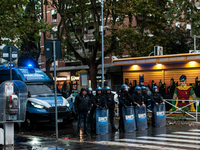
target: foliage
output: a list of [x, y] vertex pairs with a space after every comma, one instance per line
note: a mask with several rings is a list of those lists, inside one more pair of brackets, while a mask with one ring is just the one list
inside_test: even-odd
[[[199, 20], [200, 16], [200, 11], [196, 6], [196, 0], [173, 0], [173, 2], [169, 3], [169, 6], [170, 8], [167, 14], [167, 17], [171, 19], [168, 20], [172, 23], [172, 22], [176, 23], [180, 23], [179, 30], [185, 31], [188, 24], [189, 25], [190, 23], [191, 27], [191, 31], [187, 39], [189, 42], [193, 43], [193, 36], [195, 35], [199, 36], [200, 34], [200, 24]], [[197, 49], [200, 48], [199, 43], [197, 46]], [[179, 41], [181, 41], [180, 39]], [[193, 45], [192, 43], [191, 45]]]
[[[1, 33], [0, 36], [1, 40], [0, 44], [16, 44], [19, 49], [23, 49], [20, 51], [20, 55], [29, 55], [36, 59], [36, 61], [39, 56], [40, 52], [40, 47], [38, 50], [38, 46], [36, 49], [31, 48], [30, 43], [32, 43], [32, 45], [36, 45], [40, 42], [40, 38], [39, 31], [48, 30], [50, 29], [50, 25], [48, 25], [43, 19], [39, 19], [41, 18], [41, 0], [18, 0], [20, 1], [13, 0], [5, 0], [0, 2], [0, 29]], [[25, 47], [24, 50], [21, 46], [21, 43]]]

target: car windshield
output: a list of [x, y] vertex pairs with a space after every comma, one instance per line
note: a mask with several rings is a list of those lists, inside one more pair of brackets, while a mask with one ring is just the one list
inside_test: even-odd
[[51, 94], [52, 92], [50, 88], [46, 85], [42, 84], [29, 84], [28, 83], [27, 88], [31, 95], [36, 95], [47, 94]]

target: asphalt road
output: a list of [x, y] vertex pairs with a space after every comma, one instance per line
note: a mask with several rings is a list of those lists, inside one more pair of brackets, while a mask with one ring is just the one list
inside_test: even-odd
[[[109, 134], [101, 135], [92, 134], [89, 136], [81, 135], [80, 138], [76, 136], [77, 121], [72, 124], [67, 125], [64, 127], [59, 129], [59, 139], [55, 140], [55, 127], [49, 126], [41, 126], [36, 128], [32, 131], [27, 131], [21, 127], [18, 131], [15, 131], [15, 145], [7, 147], [0, 147], [0, 150], [11, 149], [17, 149], [48, 150], [83, 149], [134, 149], [168, 149], [166, 150], [175, 149], [200, 149], [200, 126], [193, 126], [173, 125], [157, 128], [150, 125], [148, 129], [144, 130], [126, 133], [127, 132], [118, 132], [120, 131], [113, 132], [110, 130]], [[118, 122], [116, 122], [116, 127], [118, 127]], [[83, 128], [82, 126], [81, 131], [82, 134]]]

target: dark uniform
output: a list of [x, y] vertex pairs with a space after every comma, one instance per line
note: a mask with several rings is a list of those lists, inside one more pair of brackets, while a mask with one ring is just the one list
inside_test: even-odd
[[87, 121], [88, 117], [88, 111], [90, 111], [91, 107], [91, 102], [89, 96], [85, 95], [84, 97], [82, 94], [83, 91], [87, 91], [83, 88], [82, 87], [80, 94], [76, 96], [75, 102], [75, 106], [76, 112], [78, 112], [79, 117], [78, 119], [77, 134], [80, 135], [80, 130], [81, 126], [82, 118], [84, 118], [84, 133], [87, 134], [88, 134], [87, 123], [88, 125]]
[[110, 94], [106, 93], [105, 96], [107, 106], [109, 110], [110, 120], [111, 126], [113, 130], [116, 130], [114, 123], [114, 110], [115, 106], [114, 95], [115, 94], [109, 93]]
[[91, 94], [86, 94], [89, 96], [91, 104], [90, 118], [90, 123], [92, 133], [94, 130], [94, 115], [93, 117], [95, 110], [93, 106], [93, 100], [94, 96], [91, 92]]
[[[105, 97], [101, 94], [98, 94], [98, 90], [96, 90], [96, 94], [93, 98], [93, 106], [95, 117], [96, 118], [96, 109], [97, 107], [101, 109], [106, 108], [107, 108]], [[96, 129], [96, 120], [94, 122], [94, 132]], [[99, 86], [100, 90], [103, 90], [100, 88]]]
[[151, 104], [152, 106], [152, 121], [154, 126], [155, 124], [154, 120], [155, 121], [154, 107], [154, 106], [156, 103], [160, 104], [164, 102], [159, 93], [155, 92], [155, 89], [158, 89], [156, 85], [154, 88], [153, 86], [153, 92]]
[[131, 97], [129, 93], [127, 93], [128, 91], [126, 93], [122, 91], [122, 93], [120, 93], [118, 97], [119, 99], [119, 112], [120, 116], [119, 125], [119, 129], [120, 131], [124, 131], [124, 125], [123, 116], [122, 107], [126, 107], [125, 108], [128, 106], [131, 106], [133, 102]]
[[135, 102], [138, 104], [134, 104], [134, 106], [138, 106], [136, 105], [139, 104], [141, 106], [144, 102], [143, 96], [141, 94], [135, 93], [132, 95], [132, 99], [134, 103]]

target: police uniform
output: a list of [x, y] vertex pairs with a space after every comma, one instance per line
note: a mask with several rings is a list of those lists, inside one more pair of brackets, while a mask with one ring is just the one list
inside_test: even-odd
[[129, 93], [124, 93], [123, 91], [118, 95], [119, 103], [119, 112], [120, 116], [119, 125], [119, 129], [120, 131], [124, 131], [124, 125], [123, 116], [122, 107], [126, 107], [125, 108], [128, 106], [131, 106], [133, 102], [131, 97]]
[[115, 94], [109, 93], [110, 94], [106, 93], [105, 96], [107, 106], [109, 110], [110, 120], [111, 126], [113, 130], [116, 130], [114, 123], [114, 110], [115, 106], [114, 95]]
[[[94, 115], [93, 117], [95, 110], [93, 106], [92, 107], [93, 103], [93, 99], [94, 95], [93, 96], [92, 92], [91, 90], [91, 94], [87, 93], [88, 96], [90, 100], [91, 104], [90, 118], [90, 124], [92, 133], [94, 130]], [[88, 89], [86, 90], [88, 91]]]

